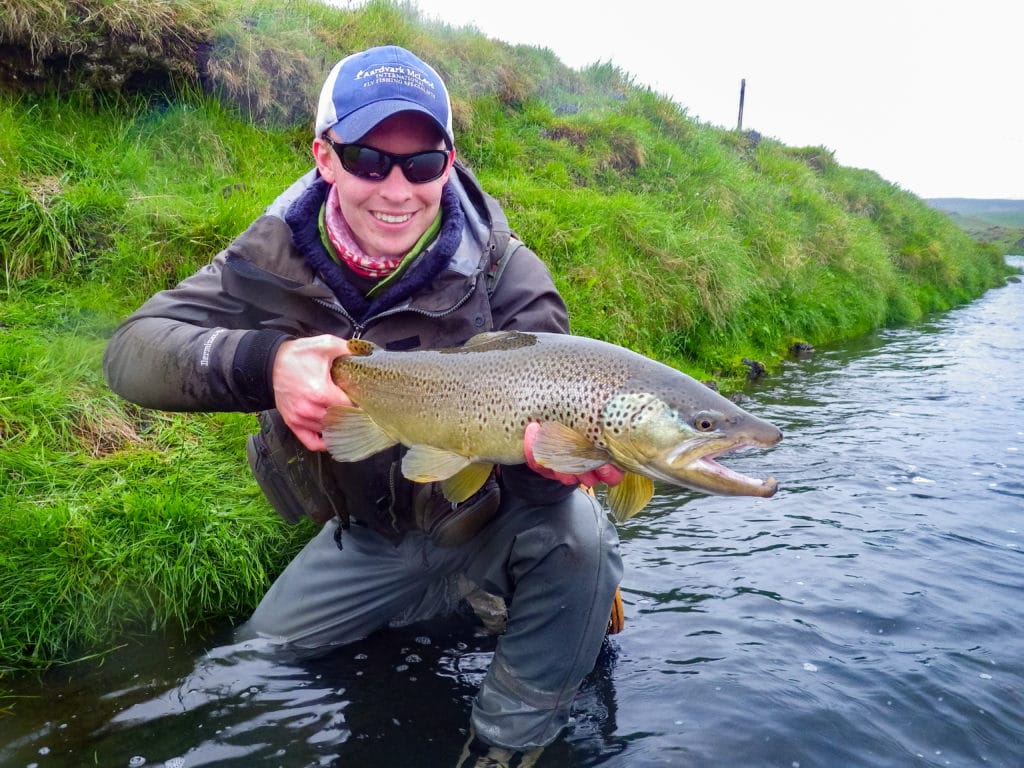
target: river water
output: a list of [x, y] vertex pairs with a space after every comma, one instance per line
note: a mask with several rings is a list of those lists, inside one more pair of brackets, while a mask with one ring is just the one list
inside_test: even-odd
[[[754, 475], [775, 474], [782, 489], [770, 500], [705, 497], [661, 488], [650, 508], [621, 528], [627, 629], [607, 642], [595, 670], [580, 690], [568, 733], [545, 751], [536, 768], [588, 766], [759, 766], [789, 768], [820, 766], [1023, 766], [1024, 753], [1024, 283], [1011, 283], [962, 308], [907, 328], [888, 330], [787, 363], [783, 372], [747, 390], [745, 407], [781, 425], [787, 438], [771, 451], [734, 457], [725, 463]], [[21, 699], [0, 722], [0, 766], [355, 767], [453, 766], [463, 741], [472, 696], [486, 669], [495, 639], [477, 633], [463, 620], [451, 619], [382, 633], [318, 659], [283, 659], [258, 648], [223, 645], [226, 634], [187, 639], [159, 636], [104, 659], [13, 682]]]

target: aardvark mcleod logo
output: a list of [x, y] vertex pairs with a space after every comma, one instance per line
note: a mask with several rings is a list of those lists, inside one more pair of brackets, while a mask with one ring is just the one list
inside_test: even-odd
[[362, 81], [362, 88], [371, 88], [383, 85], [397, 85], [416, 89], [433, 96], [435, 92], [435, 84], [428, 76], [418, 70], [406, 66], [392, 65], [382, 65], [369, 69], [360, 69], [356, 75], [356, 81]]

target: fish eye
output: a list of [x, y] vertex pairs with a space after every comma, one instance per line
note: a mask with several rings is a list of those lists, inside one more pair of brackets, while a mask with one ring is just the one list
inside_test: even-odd
[[716, 426], [715, 420], [711, 414], [705, 413], [698, 413], [693, 420], [693, 425], [695, 429], [701, 432], [706, 432], [714, 430]]

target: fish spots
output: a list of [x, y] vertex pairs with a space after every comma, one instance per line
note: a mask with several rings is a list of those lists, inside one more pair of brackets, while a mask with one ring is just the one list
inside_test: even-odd
[[649, 395], [633, 393], [623, 393], [615, 396], [608, 400], [602, 414], [604, 430], [616, 436], [620, 436], [628, 431], [630, 424], [637, 413], [642, 411]]
[[336, 380], [384, 431], [405, 445], [429, 445], [458, 456], [500, 464], [522, 462], [522, 435], [530, 421], [546, 424], [554, 436], [548, 448], [574, 454], [577, 464], [601, 452], [629, 463], [640, 474], [707, 491], [752, 494], [751, 484], [726, 475], [713, 462], [695, 462], [688, 458], [698, 450], [720, 454], [735, 444], [768, 443], [749, 434], [759, 421], [680, 372], [625, 349], [591, 339], [554, 334], [498, 333], [477, 336], [460, 349], [397, 352], [375, 349], [371, 354], [341, 358], [335, 367]]

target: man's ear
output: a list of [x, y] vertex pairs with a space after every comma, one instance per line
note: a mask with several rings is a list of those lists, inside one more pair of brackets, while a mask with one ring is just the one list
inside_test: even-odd
[[447, 150], [450, 152], [450, 158], [446, 169], [442, 177], [442, 183], [447, 183], [448, 180], [453, 170], [454, 165], [456, 156], [456, 151], [453, 147], [451, 150]]
[[336, 156], [332, 147], [324, 140], [318, 137], [314, 139], [312, 147], [313, 156], [320, 174], [328, 184], [334, 184], [337, 165], [333, 162]]

